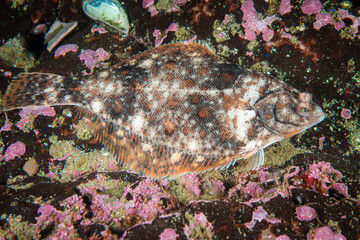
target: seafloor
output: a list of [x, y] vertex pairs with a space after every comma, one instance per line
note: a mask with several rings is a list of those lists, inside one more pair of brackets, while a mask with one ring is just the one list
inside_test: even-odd
[[[93, 136], [73, 107], [61, 106], [20, 115], [17, 109], [0, 117], [0, 189], [0, 239], [212, 239], [360, 239], [360, 152], [360, 126], [359, 122], [360, 92], [360, 34], [358, 30], [360, 23], [360, 5], [358, 1], [312, 0], [297, 1], [263, 0], [201, 0], [197, 1], [175, 0], [144, 1], [127, 0], [121, 1], [132, 23], [127, 37], [115, 32], [91, 31], [96, 23], [85, 15], [81, 8], [82, 0], [65, 1], [61, 0], [2, 1], [0, 9], [0, 87], [3, 95], [12, 77], [21, 72], [43, 72], [79, 77], [90, 70], [79, 57], [81, 51], [103, 49], [109, 54], [109, 59], [94, 65], [94, 74], [140, 52], [160, 44], [197, 39], [227, 60], [278, 77], [301, 91], [311, 92], [315, 101], [324, 109], [326, 116], [324, 121], [301, 134], [268, 147], [265, 151], [267, 165], [257, 171], [246, 172], [241, 161], [230, 167], [198, 174], [187, 174], [173, 179], [153, 180], [122, 169], [107, 150]], [[53, 51], [49, 54], [44, 43], [44, 31], [39, 25], [48, 28], [57, 19], [63, 22], [78, 21], [78, 26], [57, 45], [74, 44], [79, 46], [78, 50], [56, 58]]]

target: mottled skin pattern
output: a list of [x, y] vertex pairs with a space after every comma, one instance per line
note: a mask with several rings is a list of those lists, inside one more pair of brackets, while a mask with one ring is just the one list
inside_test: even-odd
[[44, 105], [75, 105], [79, 107], [79, 114], [84, 117], [95, 131], [97, 136], [125, 166], [155, 178], [166, 176], [173, 176], [186, 172], [196, 172], [227, 165], [238, 159], [247, 158], [269, 145], [304, 130], [324, 119], [323, 111], [311, 100], [311, 94], [301, 93], [287, 84], [270, 76], [263, 75], [222, 60], [202, 45], [177, 43], [161, 46], [134, 56], [121, 63], [90, 77], [77, 79], [42, 73], [21, 74], [14, 78], [4, 97], [4, 111], [17, 108]]

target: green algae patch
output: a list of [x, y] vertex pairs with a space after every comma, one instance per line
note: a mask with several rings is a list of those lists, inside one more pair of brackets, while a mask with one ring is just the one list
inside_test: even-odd
[[15, 8], [13, 9], [18, 8], [16, 9], [21, 10], [21, 7], [23, 11], [26, 11], [28, 9], [29, 5], [29, 1], [27, 0], [12, 0], [12, 3], [11, 8]]
[[345, 123], [345, 127], [349, 132], [349, 137], [351, 148], [351, 152], [358, 151], [360, 151], [360, 133], [359, 124], [358, 120], [350, 120]]
[[241, 30], [241, 24], [237, 23], [234, 14], [229, 14], [231, 15], [225, 15], [227, 16], [226, 20], [215, 20], [213, 26], [213, 30], [212, 34], [215, 39], [218, 43], [226, 41], [230, 39], [238, 34], [243, 34]]
[[182, 184], [182, 178], [180, 177], [176, 178], [176, 179], [169, 181], [169, 187], [168, 191], [171, 195], [176, 196], [176, 197], [181, 203], [186, 204], [190, 201], [194, 199], [195, 195], [186, 189], [184, 184]]
[[274, 166], [281, 166], [285, 164], [288, 160], [295, 155], [302, 153], [306, 153], [308, 151], [307, 150], [300, 148], [295, 147], [290, 141], [290, 139], [289, 138], [281, 141], [267, 148], [267, 151], [265, 151], [265, 162], [267, 165]]
[[94, 135], [92, 130], [89, 126], [84, 119], [80, 119], [82, 120], [79, 120], [78, 124], [73, 124], [72, 127], [75, 131], [76, 136], [80, 139], [84, 140], [88, 140], [92, 138]]
[[174, 5], [173, 0], [160, 0], [156, 2], [155, 6], [157, 10], [161, 10], [165, 11], [172, 8], [173, 5], [173, 3]]
[[33, 114], [29, 114], [28, 118], [29, 120], [30, 121], [26, 122], [22, 128], [22, 130], [24, 133], [28, 133], [34, 129], [34, 122], [35, 118], [34, 118]]
[[95, 150], [90, 152], [86, 152], [79, 149], [74, 146], [74, 141], [56, 141], [56, 138], [54, 138], [53, 143], [50, 148], [50, 155], [56, 160], [66, 161], [64, 167], [61, 171], [58, 166], [53, 163], [50, 167], [50, 170], [55, 174], [54, 178], [62, 182], [67, 182], [77, 177], [87, 173], [98, 171], [110, 171], [119, 170], [119, 166], [115, 164], [115, 159], [108, 151], [104, 150]]
[[200, 217], [196, 218], [196, 216], [189, 213], [190, 212], [185, 212], [185, 219], [189, 220], [189, 225], [185, 225], [184, 230], [185, 233], [189, 239], [213, 239], [212, 227], [211, 223], [208, 222], [204, 214], [203, 213], [197, 214], [195, 214], [199, 216], [203, 215], [202, 216], [201, 218], [205, 218], [200, 220]]
[[195, 34], [192, 28], [188, 27], [179, 27], [175, 32], [176, 40], [177, 42], [184, 41], [191, 39]]
[[114, 197], [119, 198], [121, 198], [124, 191], [124, 188], [132, 184], [131, 182], [120, 180], [115, 179], [111, 179], [107, 174], [108, 173], [100, 173], [98, 174], [97, 174], [95, 179], [89, 181], [81, 184], [78, 187], [80, 190], [85, 188], [89, 188], [99, 190], [104, 194]]
[[35, 185], [33, 184], [35, 183], [30, 182], [26, 184], [24, 184], [24, 180], [28, 178], [28, 176], [26, 175], [15, 175], [17, 176], [12, 176], [7, 179], [7, 186], [12, 189], [16, 190], [21, 189], [28, 189]]
[[251, 66], [251, 70], [252, 69], [256, 71], [264, 73], [268, 73], [272, 71], [273, 70], [269, 67], [269, 63], [265, 61], [261, 61], [261, 62], [256, 63]]
[[34, 225], [30, 224], [26, 221], [24, 220], [22, 216], [9, 214], [10, 215], [3, 214], [0, 218], [1, 219], [5, 219], [9, 226], [8, 228], [4, 228], [0, 227], [0, 236], [4, 239], [17, 239], [21, 240], [38, 239], [35, 229]]
[[218, 55], [225, 57], [231, 57], [229, 56], [234, 55], [238, 54], [238, 50], [239, 49], [235, 48], [232, 49], [225, 45], [219, 44], [215, 47], [217, 48], [216, 53]]
[[25, 70], [23, 71], [27, 71], [31, 68], [34, 67], [36, 62], [34, 57], [30, 52], [26, 50], [20, 38], [20, 34], [18, 36], [10, 39], [5, 42], [0, 48], [0, 59], [4, 61], [5, 64], [9, 67], [21, 68]]

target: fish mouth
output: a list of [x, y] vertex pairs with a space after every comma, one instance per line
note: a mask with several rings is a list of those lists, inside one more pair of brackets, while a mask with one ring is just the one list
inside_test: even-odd
[[325, 118], [325, 114], [320, 106], [315, 103], [312, 104], [314, 104], [314, 108], [312, 114], [312, 119], [314, 122], [313, 126], [314, 125], [324, 120]]

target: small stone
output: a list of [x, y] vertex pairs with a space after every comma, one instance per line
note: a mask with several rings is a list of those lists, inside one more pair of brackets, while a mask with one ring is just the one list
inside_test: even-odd
[[23, 167], [24, 172], [25, 171], [27, 175], [32, 176], [36, 174], [39, 168], [39, 164], [37, 162], [34, 158], [29, 158], [31, 159], [27, 160]]

